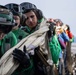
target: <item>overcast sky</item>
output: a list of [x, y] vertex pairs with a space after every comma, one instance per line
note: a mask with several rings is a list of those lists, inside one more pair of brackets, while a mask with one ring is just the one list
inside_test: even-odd
[[35, 4], [38, 8], [42, 10], [45, 17], [48, 18], [57, 18], [61, 19], [64, 23], [69, 25], [73, 34], [76, 36], [76, 19], [75, 21], [76, 17], [76, 0], [1, 0], [0, 3], [2, 5], [4, 5], [8, 3], [18, 3], [19, 4], [26, 1], [26, 2], [30, 2]]

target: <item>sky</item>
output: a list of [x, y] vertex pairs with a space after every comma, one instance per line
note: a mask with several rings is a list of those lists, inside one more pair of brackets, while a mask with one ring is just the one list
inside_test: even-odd
[[43, 13], [46, 18], [57, 18], [61, 19], [63, 23], [68, 24], [70, 27], [72, 33], [74, 33], [72, 34], [76, 36], [76, 20], [75, 22], [76, 16], [76, 0], [2, 0], [1, 2], [0, 0], [0, 5], [4, 5], [10, 3], [15, 3], [19, 4], [23, 2], [30, 2], [36, 5], [38, 9], [42, 10]]

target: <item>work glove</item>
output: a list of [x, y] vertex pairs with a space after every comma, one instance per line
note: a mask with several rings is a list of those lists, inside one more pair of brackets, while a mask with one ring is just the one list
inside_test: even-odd
[[20, 49], [16, 48], [15, 49], [12, 54], [14, 59], [15, 60], [16, 60], [23, 66], [27, 68], [30, 66], [30, 58], [28, 52], [26, 51], [26, 47], [25, 45], [22, 52]]

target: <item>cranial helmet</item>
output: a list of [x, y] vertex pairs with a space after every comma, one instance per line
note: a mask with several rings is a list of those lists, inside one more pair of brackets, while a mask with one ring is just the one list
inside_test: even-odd
[[43, 18], [43, 14], [41, 10], [37, 8], [34, 4], [28, 2], [24, 2], [20, 4], [21, 11], [24, 15], [27, 11], [32, 10], [34, 11], [35, 9], [35, 13], [39, 21], [40, 20]]
[[20, 18], [20, 23], [22, 26], [23, 22], [23, 17], [24, 17], [21, 11], [21, 8], [19, 4], [13, 3], [8, 3], [10, 4], [6, 4], [5, 7], [7, 7], [13, 14], [13, 15], [21, 17]]
[[15, 21], [14, 21], [12, 12], [9, 10], [4, 6], [0, 5], [0, 30], [4, 32], [5, 33], [6, 33], [10, 32], [12, 28], [15, 24]]
[[8, 3], [10, 4], [6, 4], [5, 7], [6, 7], [14, 14], [12, 15], [16, 15], [20, 16], [21, 15], [20, 6], [18, 4], [14, 3]]

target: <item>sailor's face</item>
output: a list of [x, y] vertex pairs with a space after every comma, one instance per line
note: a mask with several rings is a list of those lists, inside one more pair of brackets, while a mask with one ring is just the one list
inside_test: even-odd
[[19, 27], [20, 23], [20, 17], [18, 16], [14, 16], [15, 22], [18, 24], [12, 28], [14, 29], [17, 29]]
[[31, 12], [25, 13], [26, 17], [26, 22], [25, 22], [27, 26], [31, 27], [29, 28], [34, 28], [37, 24], [37, 17], [33, 11], [29, 11]]
[[4, 37], [5, 35], [6, 34], [1, 31], [0, 32], [0, 39], [1, 41]]

